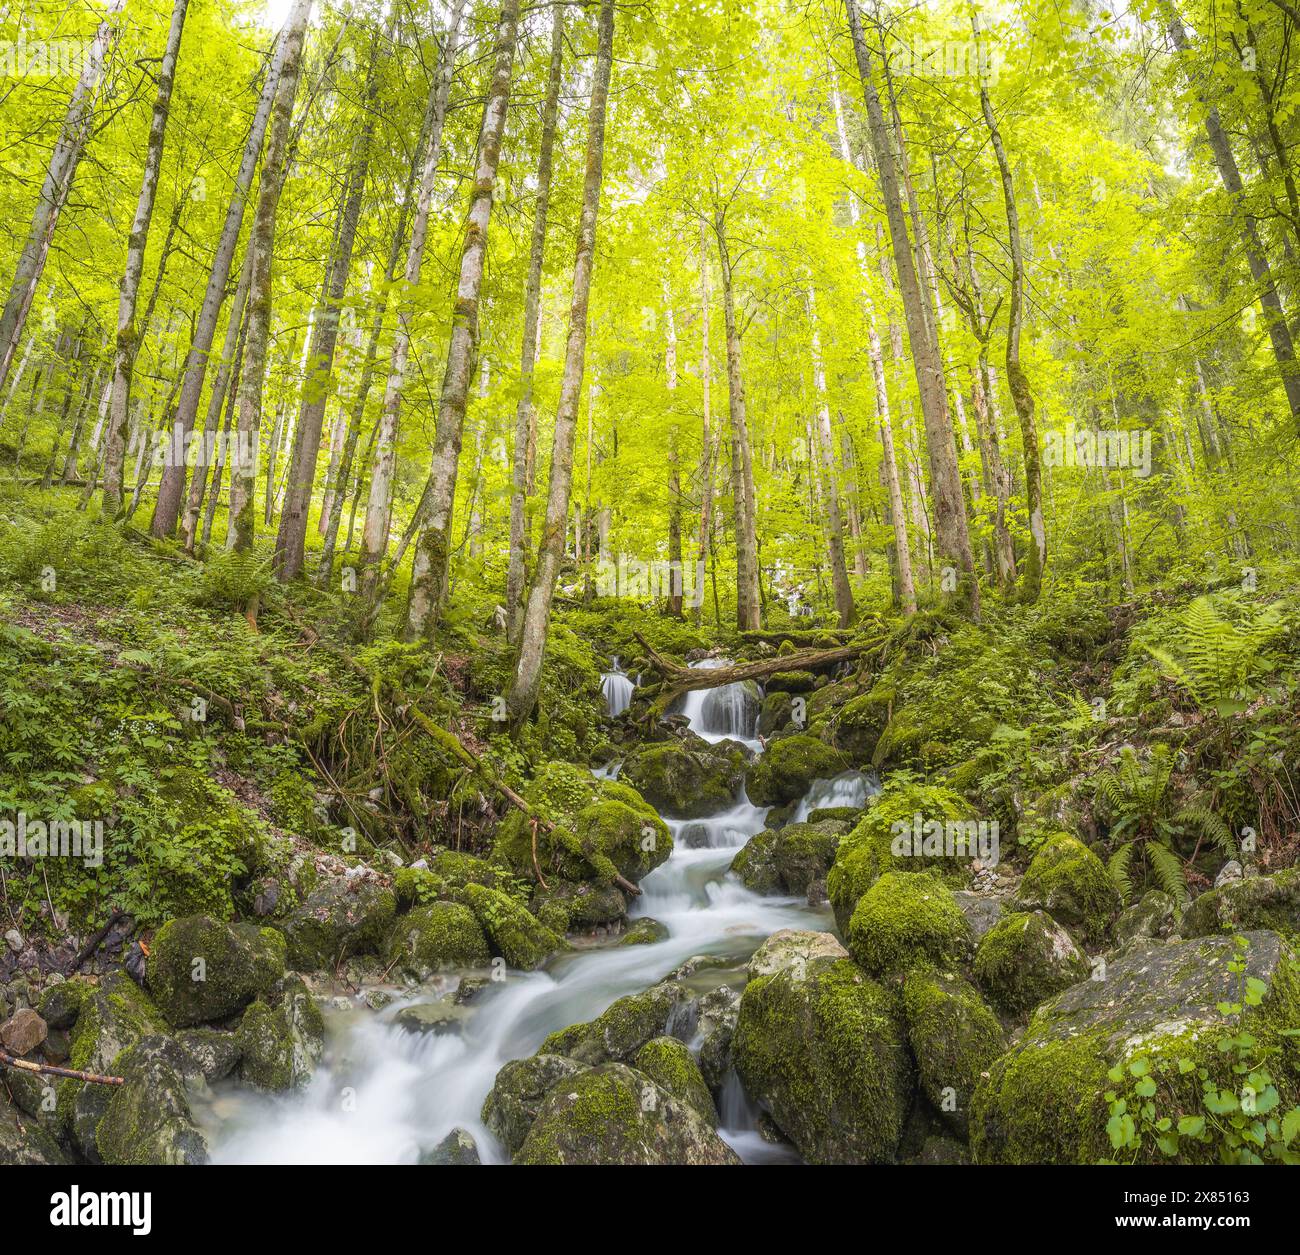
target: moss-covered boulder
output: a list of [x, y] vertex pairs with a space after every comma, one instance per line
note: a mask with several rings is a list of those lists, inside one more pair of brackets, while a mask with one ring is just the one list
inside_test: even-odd
[[240, 1053], [240, 1076], [245, 1083], [257, 1089], [278, 1092], [305, 1085], [310, 1079], [323, 1053], [324, 1025], [320, 1011], [300, 977], [292, 977], [281, 984], [266, 1001], [257, 1000], [246, 1009], [236, 1033], [236, 1043]]
[[978, 1081], [1007, 1045], [1000, 1023], [975, 989], [960, 976], [919, 967], [908, 974], [903, 987], [903, 1005], [908, 1037], [917, 1065], [921, 1090], [947, 1125], [963, 1139], [967, 1136], [970, 1107]]
[[184, 1077], [185, 1058], [179, 1046], [169, 1038], [147, 1037], [130, 1048], [117, 1063], [125, 1084], [114, 1088], [97, 1129], [97, 1146], [103, 1162], [110, 1165], [198, 1165], [208, 1162], [208, 1145], [193, 1116]]
[[770, 975], [753, 977], [742, 995], [732, 1047], [735, 1067], [745, 1088], [810, 1163], [890, 1163], [897, 1151], [914, 1089], [905, 1032], [895, 999], [849, 960], [824, 957], [789, 963]]
[[926, 964], [948, 966], [965, 958], [971, 945], [969, 924], [950, 890], [935, 876], [928, 872], [902, 873], [890, 871], [881, 876], [859, 900], [849, 924], [847, 943], [852, 957], [874, 976], [883, 977]]
[[811, 672], [804, 670], [793, 670], [771, 673], [765, 680], [766, 692], [809, 693], [816, 687], [817, 677]]
[[633, 1058], [632, 1066], [673, 1097], [692, 1108], [711, 1126], [717, 1126], [718, 1116], [714, 1102], [695, 1057], [688, 1046], [676, 1038], [662, 1036], [653, 1039], [640, 1049]]
[[192, 916], [167, 922], [155, 936], [147, 963], [146, 982], [152, 996], [173, 1026], [181, 1028], [224, 1019], [238, 1013], [256, 997], [269, 991], [285, 974], [286, 941], [278, 930], [247, 925], [228, 925], [204, 916]]
[[1018, 1015], [1028, 1011], [1060, 991], [1089, 978], [1092, 967], [1066, 930], [1042, 910], [1031, 912], [1017, 912], [1002, 917], [981, 941], [974, 958], [974, 971], [980, 985], [997, 1008], [1010, 1015]]
[[794, 699], [790, 693], [780, 692], [770, 692], [764, 698], [761, 704], [756, 731], [760, 737], [768, 737], [791, 726], [795, 710]]
[[1121, 898], [1101, 859], [1076, 838], [1063, 832], [1051, 835], [1034, 855], [1017, 892], [1018, 905], [1025, 910], [1042, 909], [1088, 941], [1100, 942], [1121, 908]]
[[848, 830], [849, 824], [838, 820], [822, 820], [817, 822], [789, 824], [782, 828], [759, 833], [742, 847], [731, 864], [731, 870], [754, 892], [763, 894], [780, 893], [805, 897], [813, 884], [826, 879], [842, 836]]
[[885, 686], [878, 685], [869, 692], [853, 698], [832, 712], [829, 721], [829, 734], [833, 744], [856, 762], [863, 763], [872, 761], [878, 743], [889, 721], [893, 690]]
[[[1267, 1059], [1283, 1113], [1300, 1101], [1300, 1044], [1289, 1032], [1300, 1026], [1300, 973], [1295, 954], [1275, 932], [1249, 931], [1243, 972], [1229, 970], [1238, 955], [1232, 938], [1206, 937], [1179, 943], [1147, 942], [1109, 964], [1105, 979], [1080, 982], [1039, 1007], [1021, 1041], [993, 1064], [976, 1091], [971, 1120], [971, 1143], [976, 1163], [1095, 1163], [1115, 1156], [1108, 1132], [1108, 1095], [1136, 1082], [1139, 1076], [1154, 1081], [1155, 1093], [1149, 1097], [1155, 1120], [1168, 1119], [1175, 1134], [1181, 1116], [1204, 1116], [1203, 1094], [1205, 1081], [1236, 1096], [1244, 1079], [1233, 1071], [1236, 1053], [1220, 1049], [1220, 1042], [1244, 1031], [1254, 1037], [1253, 1057]], [[1178, 1162], [1217, 1162], [1218, 1147], [1181, 1135], [1177, 1151]], [[1135, 1154], [1143, 1162], [1168, 1161], [1149, 1135]], [[1240, 995], [1250, 981], [1255, 1005]], [[1225, 1014], [1221, 1006], [1243, 1005], [1242, 1012]], [[1134, 1107], [1144, 1098], [1130, 1095]]]
[[587, 1066], [567, 1057], [543, 1052], [533, 1056], [507, 1063], [497, 1074], [492, 1088], [484, 1102], [481, 1117], [484, 1123], [503, 1145], [509, 1155], [513, 1156], [523, 1143], [550, 1089], [584, 1072]]
[[514, 1160], [516, 1164], [664, 1165], [681, 1166], [739, 1164], [739, 1158], [692, 1106], [672, 1096], [647, 1076], [624, 1065], [611, 1062], [585, 1072], [551, 1089]]
[[1113, 935], [1116, 946], [1123, 946], [1135, 940], [1170, 936], [1177, 922], [1177, 905], [1172, 895], [1152, 888], [1139, 901], [1123, 910], [1113, 926]]
[[0, 1166], [66, 1166], [72, 1161], [50, 1133], [14, 1107], [0, 1088]]
[[539, 967], [553, 954], [567, 945], [564, 939], [540, 923], [526, 908], [503, 892], [476, 885], [468, 885], [464, 891], [466, 903], [489, 942], [493, 952], [501, 956], [510, 967], [531, 972]]
[[426, 1166], [469, 1166], [482, 1164], [477, 1145], [469, 1132], [461, 1128], [455, 1128], [436, 1146], [420, 1155], [419, 1164]]
[[396, 899], [392, 890], [373, 878], [364, 874], [323, 880], [314, 887], [301, 905], [286, 918], [282, 925], [288, 945], [288, 960], [299, 971], [333, 970], [344, 958], [362, 955], [381, 955], [390, 934], [396, 913]]
[[624, 946], [657, 944], [669, 937], [669, 928], [659, 921], [649, 917], [640, 917], [631, 922], [619, 941], [619, 945]]
[[1300, 866], [1268, 876], [1254, 876], [1228, 882], [1197, 897], [1185, 912], [1181, 928], [1183, 936], [1194, 937], [1218, 933], [1234, 933], [1252, 929], [1268, 929], [1291, 939], [1300, 938]]
[[804, 796], [816, 779], [831, 779], [853, 765], [839, 750], [808, 734], [795, 734], [772, 740], [749, 773], [747, 787], [750, 800], [757, 806], [775, 806], [794, 801]]
[[397, 919], [387, 948], [387, 958], [393, 970], [416, 981], [423, 981], [435, 972], [485, 966], [491, 958], [487, 939], [473, 911], [467, 906], [455, 902], [437, 901], [415, 908]]
[[466, 853], [442, 849], [434, 854], [421, 866], [399, 868], [393, 875], [393, 888], [399, 908], [406, 908], [440, 898], [454, 898], [469, 884], [474, 883], [493, 888], [508, 888], [511, 877], [507, 870]]
[[[926, 844], [924, 824], [969, 824], [975, 820], [969, 804], [958, 794], [939, 785], [886, 782], [884, 788], [871, 801], [859, 823], [840, 839], [834, 863], [827, 874], [827, 891], [840, 932], [845, 934], [858, 900], [884, 872], [930, 870], [957, 884], [969, 874], [970, 860], [947, 852], [943, 842]], [[915, 848], [918, 823], [922, 837], [920, 850]]]
[[683, 987], [674, 982], [664, 982], [645, 991], [618, 999], [593, 1021], [574, 1025], [553, 1034], [543, 1043], [539, 1053], [559, 1054], [589, 1065], [613, 1061], [624, 1062], [630, 1060], [641, 1047], [654, 1038], [671, 1033], [676, 1014], [686, 997]]
[[728, 740], [713, 744], [688, 733], [684, 738], [645, 744], [626, 759], [620, 777], [638, 790], [644, 799], [660, 813], [677, 818], [696, 818], [716, 813], [732, 804], [743, 782], [748, 757], [740, 743]]
[[[524, 791], [525, 800], [543, 817], [556, 826], [554, 831], [539, 827], [536, 834], [536, 859], [547, 878], [553, 871], [569, 881], [595, 880], [608, 886], [619, 874], [634, 884], [670, 857], [673, 841], [666, 824], [636, 789], [623, 782], [596, 779], [585, 766], [556, 761], [547, 764]], [[525, 879], [536, 880], [533, 827], [528, 817], [516, 809], [499, 826], [493, 848], [494, 859]]]
[[695, 1040], [698, 1045], [698, 1064], [705, 1083], [713, 1091], [721, 1091], [732, 1067], [734, 1034], [739, 1012], [740, 995], [727, 985], [722, 985], [710, 991], [699, 999], [695, 1007]]
[[557, 908], [563, 913], [564, 925], [558, 931], [587, 929], [611, 924], [624, 918], [627, 913], [627, 899], [622, 890], [615, 885], [607, 885], [589, 881], [575, 882], [552, 876], [545, 889], [537, 885], [530, 902], [531, 912], [545, 923], [544, 914]]
[[51, 1030], [70, 1030], [75, 1023], [84, 1000], [93, 993], [95, 986], [83, 977], [76, 977], [49, 985], [43, 992], [37, 1005], [37, 1010]]

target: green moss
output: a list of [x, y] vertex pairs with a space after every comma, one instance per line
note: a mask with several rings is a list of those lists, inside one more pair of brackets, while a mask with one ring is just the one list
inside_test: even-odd
[[912, 1052], [917, 1063], [921, 1087], [930, 1103], [954, 1132], [966, 1138], [970, 1107], [980, 1077], [1005, 1050], [1005, 1036], [999, 1022], [974, 989], [960, 977], [923, 968], [914, 970], [906, 978], [903, 993], [904, 1013]]
[[652, 1080], [668, 1093], [693, 1109], [712, 1126], [717, 1124], [717, 1111], [694, 1055], [684, 1043], [673, 1037], [661, 1036], [648, 1041], [633, 1057], [632, 1066]]
[[664, 940], [669, 936], [669, 930], [665, 924], [648, 917], [641, 917], [634, 921], [620, 939], [619, 944], [624, 946], [639, 945], [652, 945]]
[[665, 1033], [681, 995], [680, 987], [668, 981], [637, 994], [628, 995], [615, 1001], [596, 1020], [571, 1026], [548, 1037], [537, 1053], [561, 1055], [589, 1065], [612, 1061], [626, 1062], [649, 1041]]
[[970, 926], [952, 894], [937, 877], [925, 872], [908, 873], [885, 872], [860, 899], [851, 920], [846, 941], [851, 954], [866, 969], [877, 977], [906, 970], [929, 962], [942, 966], [961, 960], [971, 947]]
[[261, 1001], [255, 1001], [246, 1009], [237, 1032], [237, 1040], [241, 1053], [240, 1073], [243, 1080], [256, 1088], [276, 1092], [290, 1088], [293, 1080], [293, 1045], [288, 1024], [281, 1012]]
[[974, 971], [981, 986], [999, 1009], [1014, 1015], [1028, 1011], [1056, 993], [1089, 977], [1091, 969], [1086, 957], [1079, 951], [1066, 932], [1042, 911], [1013, 913], [1002, 917], [981, 940], [974, 961]]
[[1181, 930], [1185, 936], [1192, 937], [1217, 933], [1234, 933], [1251, 929], [1270, 929], [1291, 940], [1300, 939], [1300, 868], [1293, 868], [1268, 876], [1254, 876], [1231, 882], [1202, 894], [1194, 900], [1184, 916]]
[[297, 971], [333, 970], [346, 956], [382, 953], [390, 934], [396, 911], [396, 899], [392, 890], [371, 878], [321, 880], [282, 925], [288, 945], [288, 958]]
[[646, 745], [628, 757], [619, 778], [635, 787], [646, 801], [661, 813], [680, 818], [695, 818], [712, 814], [727, 808], [734, 800], [744, 778], [747, 758], [739, 744], [711, 745], [697, 738], [686, 741], [675, 739]]
[[750, 980], [742, 996], [733, 1045], [735, 1065], [747, 1092], [768, 1109], [777, 1124], [811, 1163], [882, 1163], [894, 1160], [912, 1095], [913, 1080], [905, 1036], [894, 999], [848, 959], [819, 959]]
[[755, 805], [764, 806], [778, 805], [802, 797], [816, 779], [830, 779], [853, 766], [840, 751], [811, 735], [797, 734], [772, 741], [749, 773], [747, 785], [748, 795]]
[[247, 925], [226, 925], [200, 915], [169, 921], [155, 936], [147, 966], [147, 985], [169, 1021], [178, 1028], [219, 1020], [235, 1014], [260, 994], [266, 993], [285, 974], [286, 940], [278, 930]]
[[1079, 932], [1090, 941], [1101, 941], [1122, 905], [1119, 894], [1100, 859], [1077, 839], [1065, 833], [1055, 833], [1044, 842], [1029, 865], [1018, 891], [1018, 900], [1027, 908], [1041, 907], [1056, 919]]
[[544, 926], [526, 909], [501, 891], [471, 884], [464, 889], [466, 903], [496, 953], [502, 956], [510, 967], [530, 971], [542, 965], [552, 954], [566, 946], [564, 939]]
[[436, 971], [486, 966], [490, 957], [488, 942], [474, 912], [467, 906], [451, 902], [436, 901], [415, 908], [397, 920], [388, 948], [388, 963], [401, 965], [402, 969], [421, 979]]

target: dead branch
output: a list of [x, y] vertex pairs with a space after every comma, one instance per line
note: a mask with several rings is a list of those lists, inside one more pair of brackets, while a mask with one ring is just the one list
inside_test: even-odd
[[95, 1074], [79, 1070], [45, 1064], [41, 1064], [19, 1059], [0, 1049], [0, 1067], [8, 1067], [36, 1074], [52, 1075], [84, 1082], [118, 1086], [124, 1084], [124, 1078]]

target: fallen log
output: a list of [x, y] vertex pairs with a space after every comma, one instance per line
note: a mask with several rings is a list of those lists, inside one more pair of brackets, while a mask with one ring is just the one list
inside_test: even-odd
[[124, 1084], [124, 1078], [95, 1074], [79, 1070], [44, 1064], [40, 1064], [17, 1058], [0, 1049], [0, 1067], [8, 1067], [32, 1073], [56, 1076], [85, 1082], [119, 1086]]

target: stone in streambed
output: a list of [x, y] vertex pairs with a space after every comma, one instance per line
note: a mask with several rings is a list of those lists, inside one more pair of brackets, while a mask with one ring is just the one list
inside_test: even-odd
[[633, 1056], [632, 1066], [676, 1099], [690, 1106], [711, 1126], [717, 1126], [718, 1116], [713, 1100], [695, 1057], [687, 1045], [675, 1038], [665, 1036], [652, 1039]]
[[797, 734], [773, 740], [751, 770], [748, 777], [747, 790], [751, 801], [758, 806], [773, 806], [793, 801], [805, 795], [816, 779], [830, 779], [844, 771], [852, 765], [840, 751], [807, 734]]
[[1091, 972], [1090, 964], [1065, 929], [1043, 911], [1013, 913], [1003, 917], [985, 936], [977, 949], [974, 961], [974, 972], [980, 985], [998, 1009], [1010, 1015], [1017, 1015], [1029, 1011], [1049, 997], [1089, 977]]
[[501, 1142], [512, 1157], [523, 1143], [550, 1090], [559, 1084], [569, 1080], [586, 1070], [584, 1065], [561, 1055], [541, 1053], [528, 1058], [512, 1061], [499, 1070], [492, 1088], [484, 1102], [481, 1115], [484, 1123]]
[[620, 777], [636, 788], [644, 799], [661, 814], [683, 819], [702, 818], [732, 806], [743, 782], [749, 756], [738, 742], [726, 740], [713, 744], [689, 733], [684, 738], [644, 744], [625, 761]]
[[464, 892], [466, 903], [489, 940], [492, 950], [503, 958], [509, 966], [520, 970], [531, 971], [541, 966], [553, 953], [566, 947], [565, 939], [544, 926], [524, 907], [503, 892], [476, 885], [468, 885]]
[[416, 907], [398, 918], [389, 941], [387, 956], [389, 963], [413, 980], [422, 981], [439, 971], [487, 966], [490, 958], [488, 943], [472, 909], [459, 903], [439, 901]]

